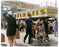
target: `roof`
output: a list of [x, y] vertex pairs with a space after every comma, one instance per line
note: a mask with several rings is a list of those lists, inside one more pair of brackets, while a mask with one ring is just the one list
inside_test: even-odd
[[37, 5], [26, 3], [18, 1], [2, 1], [2, 5], [6, 5], [9, 6], [22, 8], [31, 9], [38, 8], [40, 6], [38, 5]]

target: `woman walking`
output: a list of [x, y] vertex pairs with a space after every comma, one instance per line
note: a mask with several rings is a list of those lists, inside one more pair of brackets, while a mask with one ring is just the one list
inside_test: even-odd
[[13, 46], [14, 38], [15, 40], [16, 29], [17, 25], [16, 27], [16, 20], [17, 19], [13, 18], [12, 13], [12, 11], [9, 11], [7, 16], [7, 13], [3, 13], [3, 15], [7, 20], [8, 24], [7, 31], [7, 35], [10, 46]]

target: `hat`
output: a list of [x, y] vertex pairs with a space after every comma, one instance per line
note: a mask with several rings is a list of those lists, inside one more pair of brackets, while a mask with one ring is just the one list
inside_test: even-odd
[[12, 11], [9, 11], [8, 14], [11, 15], [12, 15]]

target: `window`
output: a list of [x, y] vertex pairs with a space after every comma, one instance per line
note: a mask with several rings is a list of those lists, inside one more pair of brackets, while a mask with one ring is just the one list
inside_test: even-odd
[[29, 13], [30, 12], [27, 12], [27, 16]]
[[36, 12], [36, 15], [38, 15], [38, 9]]
[[56, 14], [56, 10], [53, 10], [53, 13]]
[[21, 18], [21, 13], [20, 16]]
[[47, 9], [47, 13], [52, 13], [52, 10], [51, 9]]
[[40, 11], [42, 15], [43, 13], [44, 15], [44, 9], [43, 9]]
[[56, 14], [56, 10], [52, 9], [47, 9], [47, 12], [52, 14]]
[[23, 17], [25, 17], [25, 13], [23, 13]]
[[16, 16], [19, 17], [19, 14]]
[[32, 15], [34, 15], [34, 11], [32, 11]]

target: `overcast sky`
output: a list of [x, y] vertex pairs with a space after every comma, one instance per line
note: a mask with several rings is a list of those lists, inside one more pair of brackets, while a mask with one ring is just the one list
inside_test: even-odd
[[55, 3], [56, 0], [17, 0], [20, 1], [29, 3], [36, 4], [37, 4], [45, 2], [50, 2]]

